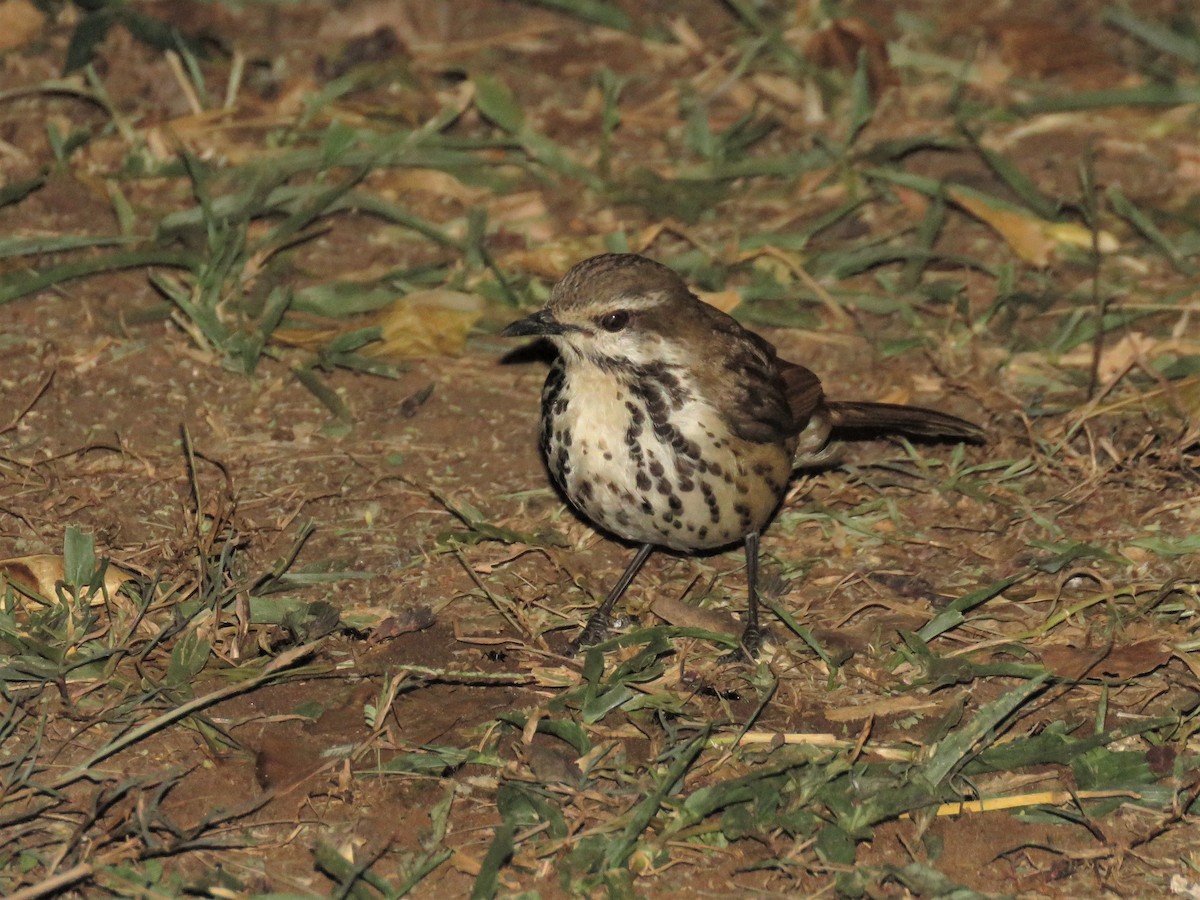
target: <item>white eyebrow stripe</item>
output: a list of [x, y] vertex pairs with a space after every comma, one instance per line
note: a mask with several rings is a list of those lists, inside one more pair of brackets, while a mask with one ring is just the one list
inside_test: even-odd
[[648, 293], [631, 293], [623, 294], [613, 299], [612, 306], [631, 311], [642, 311], [656, 307], [662, 304], [665, 299], [665, 292], [659, 291]]

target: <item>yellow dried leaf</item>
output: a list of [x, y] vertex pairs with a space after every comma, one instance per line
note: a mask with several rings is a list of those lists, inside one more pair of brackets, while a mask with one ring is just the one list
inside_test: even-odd
[[432, 289], [412, 293], [399, 298], [369, 317], [360, 317], [330, 327], [277, 329], [272, 336], [272, 340], [286, 345], [314, 351], [319, 350], [343, 334], [374, 326], [380, 329], [380, 338], [360, 349], [363, 355], [385, 359], [456, 355], [462, 351], [467, 335], [483, 315], [484, 301], [476, 295], [443, 289]]
[[[1092, 232], [1081, 224], [1070, 222], [1064, 223], [1045, 223], [1045, 230], [1047, 234], [1059, 243], [1086, 249], [1090, 249], [1092, 245]], [[1101, 230], [1096, 236], [1097, 246], [1101, 253], [1112, 253], [1119, 249], [1119, 242], [1116, 237], [1109, 232]]]
[[942, 701], [919, 695], [903, 694], [874, 701], [838, 707], [831, 707], [824, 710], [824, 716], [832, 722], [845, 722], [863, 720], [872, 717], [887, 717], [901, 715], [910, 715], [941, 710], [946, 704]]
[[786, 108], [793, 110], [804, 110], [809, 103], [809, 96], [805, 86], [792, 77], [767, 73], [757, 73], [751, 77], [751, 83], [760, 94]]
[[336, 326], [324, 328], [288, 328], [278, 328], [272, 335], [272, 340], [278, 343], [293, 347], [314, 351], [318, 350], [343, 333], [363, 326], [359, 323], [352, 328], [345, 326]]
[[0, 4], [0, 51], [7, 51], [21, 47], [30, 42], [42, 29], [45, 17], [43, 13], [28, 0], [3, 0]]
[[364, 348], [363, 353], [374, 357], [389, 358], [454, 355], [462, 351], [469, 330], [482, 318], [484, 303], [480, 296], [443, 289], [431, 289], [410, 294], [397, 300], [374, 315], [372, 323], [381, 329], [381, 339]]
[[[64, 580], [64, 562], [61, 556], [45, 554], [34, 555], [0, 560], [0, 594], [4, 594], [10, 581], [51, 601], [56, 597], [56, 585]], [[105, 602], [105, 592], [111, 597], [115, 595], [121, 586], [132, 578], [131, 574], [110, 563], [105, 570], [104, 592], [98, 592], [92, 596], [91, 603], [96, 606]], [[19, 597], [25, 596], [17, 591]]]
[[557, 280], [575, 263], [604, 251], [602, 238], [591, 238], [564, 240], [552, 243], [540, 243], [533, 249], [511, 251], [500, 256], [498, 261], [502, 268], [518, 270], [548, 280]]
[[465, 204], [474, 203], [488, 192], [480, 188], [472, 187], [464, 183], [450, 173], [434, 169], [414, 168], [410, 169], [383, 169], [372, 175], [372, 184], [384, 198], [394, 201], [407, 197], [414, 193], [435, 195], [440, 198], [453, 200]]
[[695, 291], [696, 296], [706, 303], [728, 314], [740, 304], [742, 298], [738, 292], [733, 290], [726, 290], [718, 292]]
[[[1037, 267], [1045, 267], [1050, 263], [1053, 253], [1062, 245], [1091, 248], [1092, 243], [1091, 231], [1076, 223], [1055, 223], [1007, 206], [1002, 206], [978, 195], [951, 187], [947, 192], [947, 197], [1000, 234], [1021, 259]], [[1099, 249], [1103, 252], [1113, 252], [1120, 246], [1112, 234], [1101, 231], [1097, 238]]]
[[1046, 222], [1032, 215], [993, 205], [977, 196], [952, 188], [947, 191], [948, 197], [968, 212], [998, 232], [1022, 260], [1038, 267], [1047, 267], [1056, 242], [1045, 231]]

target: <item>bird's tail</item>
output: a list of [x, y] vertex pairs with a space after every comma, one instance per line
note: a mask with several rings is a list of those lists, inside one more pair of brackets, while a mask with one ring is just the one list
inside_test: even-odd
[[850, 432], [883, 434], [896, 433], [916, 438], [962, 440], [978, 443], [984, 441], [984, 432], [979, 426], [956, 416], [923, 407], [874, 402], [846, 401], [826, 401], [834, 434]]

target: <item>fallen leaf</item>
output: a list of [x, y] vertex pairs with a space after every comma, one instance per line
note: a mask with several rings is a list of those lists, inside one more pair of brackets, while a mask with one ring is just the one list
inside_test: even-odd
[[1042, 18], [1008, 21], [996, 30], [1000, 55], [1011, 70], [1027, 78], [1062, 78], [1076, 88], [1093, 88], [1110, 87], [1126, 74], [1113, 57], [1114, 43], [1109, 39], [1098, 39], [1104, 32], [1051, 23]]
[[914, 694], [902, 694], [892, 697], [887, 697], [876, 701], [839, 707], [831, 707], [824, 710], [825, 719], [835, 722], [844, 722], [862, 720], [869, 718], [881, 718], [918, 713], [930, 713], [946, 708], [944, 701]]
[[[1107, 384], [1124, 375], [1136, 363], [1144, 363], [1164, 354], [1174, 354], [1180, 356], [1200, 354], [1200, 343], [1179, 339], [1165, 339], [1153, 337], [1137, 331], [1131, 331], [1112, 344], [1101, 349], [1098, 370], [1098, 376], [1102, 384]], [[1065, 366], [1089, 368], [1093, 365], [1093, 347], [1089, 344], [1076, 347], [1059, 358], [1058, 363]]]
[[[4, 594], [9, 582], [19, 585], [49, 601], [56, 601], [56, 586], [64, 581], [64, 562], [62, 556], [42, 554], [8, 559], [0, 561], [0, 594]], [[121, 586], [132, 579], [134, 575], [111, 563], [105, 569], [104, 591], [96, 591], [89, 599], [91, 606], [105, 603], [105, 593], [110, 598], [116, 595]], [[23, 599], [28, 603], [36, 602], [17, 589], [18, 603]]]
[[449, 199], [464, 204], [472, 204], [488, 194], [485, 190], [467, 185], [450, 173], [439, 170], [422, 168], [384, 168], [371, 173], [371, 184], [381, 196], [394, 202], [410, 197], [414, 194], [431, 194], [443, 200]]
[[740, 633], [740, 629], [735, 619], [729, 614], [701, 608], [669, 596], [661, 596], [651, 603], [651, 611], [672, 626], [699, 628], [722, 634]]
[[[1092, 246], [1092, 236], [1090, 231], [1075, 223], [1055, 223], [975, 193], [952, 187], [945, 192], [948, 198], [999, 233], [1021, 259], [1040, 268], [1048, 266], [1059, 245], [1086, 247]], [[1098, 248], [1103, 252], [1114, 252], [1120, 245], [1112, 234], [1101, 231], [1097, 237]]]
[[[1060, 244], [1086, 249], [1090, 249], [1093, 242], [1092, 231], [1080, 224], [1072, 222], [1056, 223], [1047, 222], [1044, 227], [1046, 233]], [[1102, 253], [1112, 253], [1119, 249], [1119, 242], [1114, 235], [1106, 231], [1099, 231], [1096, 236], [1097, 249]]]
[[757, 91], [768, 99], [788, 109], [795, 110], [804, 110], [809, 100], [808, 93], [804, 85], [791, 76], [768, 73], [756, 73], [749, 79]]
[[863, 19], [848, 17], [833, 21], [826, 27], [815, 32], [809, 39], [804, 48], [804, 55], [816, 66], [852, 74], [857, 68], [860, 53], [865, 53], [867, 70], [872, 94], [877, 97], [885, 88], [899, 84], [899, 80], [889, 60], [886, 42], [882, 35]]
[[[536, 191], [502, 194], [491, 198], [487, 204], [489, 222], [529, 235], [531, 225], [539, 222], [548, 225], [549, 213], [542, 194]], [[545, 239], [538, 235], [530, 235], [534, 241]]]
[[429, 385], [407, 397], [399, 404], [398, 411], [401, 417], [406, 418], [412, 418], [430, 397], [434, 389], [434, 384], [430, 383]]
[[548, 280], [558, 280], [574, 263], [605, 251], [601, 238], [585, 238], [540, 243], [533, 249], [516, 250], [500, 255], [498, 261], [501, 268], [507, 270], [516, 270]]
[[360, 349], [363, 355], [387, 359], [455, 355], [462, 351], [469, 331], [483, 315], [484, 301], [476, 295], [443, 289], [432, 289], [412, 293], [397, 299], [371, 315], [353, 319], [333, 327], [277, 329], [272, 336], [274, 340], [287, 345], [317, 351], [342, 335], [372, 327], [379, 328], [381, 337]]
[[927, 196], [919, 192], [901, 185], [893, 185], [891, 189], [899, 202], [916, 218], [923, 218], [928, 212], [931, 202]]
[[1107, 647], [1080, 647], [1069, 645], [1050, 647], [1041, 654], [1041, 660], [1048, 670], [1062, 678], [1075, 679], [1087, 677], [1124, 681], [1153, 671], [1169, 661], [1173, 652], [1158, 639], [1150, 638], [1130, 644], [1113, 644]]
[[741, 303], [742, 297], [737, 291], [730, 290], [716, 292], [700, 291], [694, 292], [699, 299], [725, 313], [729, 313]]
[[1175, 173], [1179, 179], [1195, 183], [1200, 181], [1200, 148], [1191, 143], [1176, 143], [1173, 148], [1175, 156]]
[[45, 16], [30, 0], [3, 0], [0, 4], [0, 52], [12, 50], [23, 46], [30, 42], [43, 28]]
[[436, 620], [431, 608], [427, 606], [421, 606], [386, 618], [376, 627], [367, 640], [368, 646], [408, 633], [424, 630], [432, 626]]
[[364, 354], [376, 357], [406, 357], [456, 355], [462, 351], [469, 331], [482, 317], [484, 304], [480, 296], [444, 289], [433, 289], [409, 294], [375, 314], [373, 323], [381, 329], [381, 340], [364, 347]]

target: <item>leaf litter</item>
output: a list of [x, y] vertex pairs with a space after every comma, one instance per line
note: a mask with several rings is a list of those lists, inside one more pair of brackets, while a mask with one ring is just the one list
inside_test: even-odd
[[[68, 5], [8, 62], [0, 94], [13, 129], [0, 210], [10, 225], [0, 289], [5, 316], [0, 519], [9, 565], [1, 611], [4, 893], [336, 893], [343, 895], [696, 892], [1058, 894], [1186, 892], [1196, 881], [1196, 532], [1195, 200], [1184, 137], [1194, 132], [1197, 23], [1078, 2], [1079, 30], [1048, 32], [1081, 52], [1045, 56], [1046, 26], [971, 7], [878, 15], [849, 3], [828, 17], [785, 5], [697, 4], [673, 17], [581, 2], [514, 4], [503, 18], [482, 0], [451, 22], [432, 4], [295, 8], [270, 41], [266, 5], [212, 5], [182, 14], [133, 3], [114, 14]], [[986, 450], [877, 445], [849, 448], [839, 468], [800, 481], [765, 540], [773, 651], [753, 668], [717, 665], [742, 589], [726, 556], [652, 561], [630, 599], [631, 629], [575, 661], [558, 656], [625, 553], [574, 518], [546, 486], [534, 449], [539, 356], [488, 337], [578, 258], [606, 250], [647, 252], [680, 269], [700, 291], [759, 327], [841, 393], [943, 404], [989, 422]], [[1082, 145], [1076, 110], [1106, 110]], [[34, 582], [11, 577], [31, 560], [50, 565]]]

